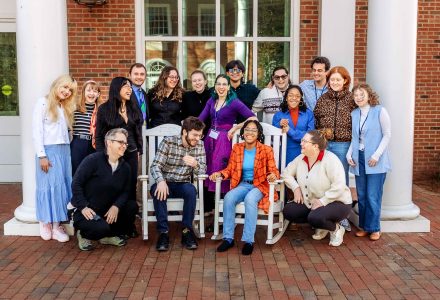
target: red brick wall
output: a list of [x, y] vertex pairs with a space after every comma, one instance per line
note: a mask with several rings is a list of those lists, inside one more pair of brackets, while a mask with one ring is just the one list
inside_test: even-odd
[[415, 122], [414, 157], [414, 167], [413, 171], [415, 179], [429, 178], [440, 171], [440, 82], [439, 78], [440, 72], [440, 1], [424, 0], [419, 0], [418, 21], [416, 87]]
[[118, 76], [126, 76], [130, 65], [135, 62], [136, 53], [135, 46], [135, 9], [133, 0], [115, 0], [109, 1], [105, 6], [93, 8], [91, 12], [84, 6], [76, 4], [73, 0], [67, 0], [68, 21], [69, 64], [71, 74], [78, 80], [81, 86], [84, 81], [91, 79], [98, 81], [104, 86], [102, 93], [103, 97], [108, 98], [108, 88], [111, 78]]
[[354, 68], [353, 83], [366, 82], [366, 53], [368, 18], [368, 0], [356, 0], [355, 30], [355, 39], [354, 62]]

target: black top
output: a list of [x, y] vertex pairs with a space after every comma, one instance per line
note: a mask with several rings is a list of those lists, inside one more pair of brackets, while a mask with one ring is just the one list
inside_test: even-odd
[[165, 98], [160, 102], [156, 95], [151, 89], [147, 95], [149, 103], [150, 128], [156, 127], [165, 124], [175, 124], [181, 126], [182, 117], [181, 110], [182, 106], [182, 102], [176, 100], [172, 100], [174, 91], [170, 95], [170, 96]]
[[[238, 99], [242, 101], [251, 111], [252, 107], [255, 100], [257, 98], [260, 91], [255, 85], [251, 84], [240, 84], [237, 88], [233, 88], [231, 85], [231, 89], [236, 92]], [[240, 116], [239, 116], [236, 123], [240, 123], [246, 120], [246, 119]]]
[[72, 185], [72, 190], [73, 196], [71, 201], [72, 205], [81, 210], [86, 207], [93, 209], [99, 216], [103, 217], [113, 204], [120, 208], [128, 201], [130, 185], [130, 166], [121, 157], [115, 171], [112, 173], [112, 168], [108, 161], [108, 156], [103, 152], [97, 152], [87, 156], [80, 164], [73, 178]]
[[[128, 138], [127, 140], [128, 146], [126, 151], [132, 152], [137, 150], [141, 155], [143, 152], [142, 127], [142, 123], [135, 123], [130, 112], [131, 108], [132, 107], [126, 106], [128, 120], [127, 124], [118, 112], [114, 121], [110, 125], [103, 116], [108, 112], [108, 101], [99, 107], [97, 116], [96, 127], [96, 151], [105, 151], [105, 146], [104, 139], [107, 132], [112, 129], [117, 128], [125, 128], [128, 132]], [[139, 108], [135, 108], [138, 110], [136, 113], [140, 113]]]
[[209, 89], [206, 89], [200, 94], [195, 91], [188, 91], [184, 93], [182, 101], [182, 120], [190, 116], [198, 117], [203, 110], [207, 102], [211, 96], [211, 93]]

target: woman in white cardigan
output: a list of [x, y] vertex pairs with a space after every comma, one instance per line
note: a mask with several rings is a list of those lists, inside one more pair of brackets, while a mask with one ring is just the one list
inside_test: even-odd
[[342, 164], [337, 156], [331, 152], [325, 150], [327, 145], [327, 141], [323, 133], [317, 130], [311, 130], [305, 135], [301, 141], [301, 154], [288, 164], [282, 175], [288, 188], [294, 192], [294, 199], [286, 204], [283, 211], [285, 218], [292, 222], [299, 223], [309, 223], [312, 227], [316, 228], [316, 232], [312, 237], [316, 240], [322, 240], [330, 231], [330, 246], [338, 246], [342, 244], [345, 231], [344, 227], [340, 226], [339, 222], [345, 218], [350, 213], [352, 200], [351, 193], [345, 182], [345, 173]]

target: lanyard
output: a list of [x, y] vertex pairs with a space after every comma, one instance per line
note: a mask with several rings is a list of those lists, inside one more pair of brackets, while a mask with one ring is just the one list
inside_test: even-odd
[[325, 84], [321, 90], [321, 93], [319, 97], [318, 96], [317, 91], [316, 84], [314, 81], [314, 89], [316, 100], [316, 101], [323, 95], [325, 87]]
[[216, 107], [217, 109], [217, 100], [214, 107], [214, 125], [216, 131], [217, 124], [217, 120], [220, 113], [220, 111], [224, 106], [226, 102], [226, 98], [225, 100], [221, 106], [217, 111]]
[[369, 110], [366, 117], [363, 123], [361, 125], [361, 122], [362, 112], [360, 111], [359, 129], [359, 139], [361, 138], [361, 134], [364, 126], [367, 120], [369, 115]]

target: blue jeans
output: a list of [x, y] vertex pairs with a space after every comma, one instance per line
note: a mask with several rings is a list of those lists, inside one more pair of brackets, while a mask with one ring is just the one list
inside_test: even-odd
[[365, 157], [363, 151], [359, 151], [359, 176], [355, 176], [358, 199], [359, 217], [359, 227], [368, 232], [375, 232], [380, 231], [380, 220], [381, 206], [383, 191], [383, 187], [387, 173], [371, 174], [365, 174]]
[[254, 243], [254, 238], [258, 213], [258, 203], [264, 197], [260, 190], [253, 185], [248, 183], [241, 182], [237, 187], [227, 192], [224, 198], [223, 211], [223, 239], [234, 239], [235, 210], [237, 204], [244, 202], [245, 208], [245, 219], [242, 240], [247, 243]]
[[[184, 200], [182, 222], [182, 226], [192, 230], [192, 223], [194, 219], [196, 204], [196, 199], [197, 191], [194, 185], [190, 183], [186, 182], [167, 182], [169, 193], [167, 198], [183, 198]], [[150, 192], [153, 198], [153, 202], [157, 221], [157, 230], [161, 233], [169, 231], [168, 222], [167, 200], [162, 201], [158, 200], [154, 195], [157, 187], [156, 183], [152, 185]]]
[[329, 141], [328, 143], [327, 150], [332, 152], [333, 153], [338, 157], [342, 164], [344, 168], [346, 180], [346, 185], [349, 186], [349, 178], [348, 174], [349, 170], [349, 166], [348, 162], [346, 158], [346, 155], [350, 146], [350, 142], [335, 142]]

